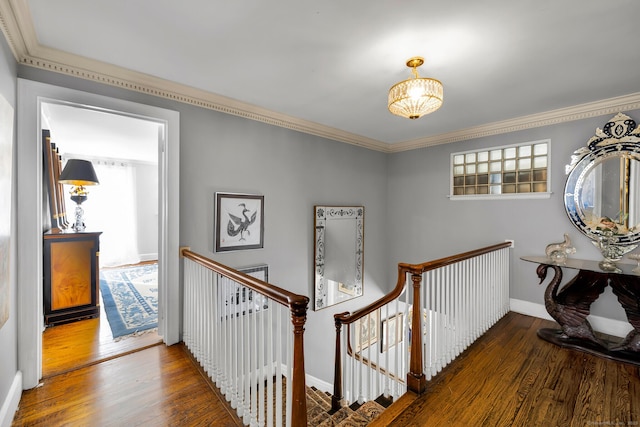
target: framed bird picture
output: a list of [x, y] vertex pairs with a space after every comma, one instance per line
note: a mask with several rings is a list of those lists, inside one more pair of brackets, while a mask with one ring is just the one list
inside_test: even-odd
[[231, 193], [215, 193], [215, 251], [220, 252], [263, 248], [264, 228], [264, 196], [260, 195], [237, 194]]

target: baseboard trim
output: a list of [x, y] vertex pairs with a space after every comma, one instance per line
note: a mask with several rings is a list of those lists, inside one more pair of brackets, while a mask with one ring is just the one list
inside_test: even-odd
[[314, 387], [321, 391], [326, 392], [333, 394], [333, 386], [332, 384], [319, 379], [306, 373], [305, 378], [306, 385], [309, 387]]
[[141, 262], [152, 261], [157, 261], [158, 259], [158, 254], [156, 253], [150, 253], [146, 254], [139, 254], [139, 259], [140, 257]]
[[9, 392], [0, 409], [0, 427], [11, 427], [13, 419], [18, 408], [22, 392], [22, 375], [21, 371], [18, 371], [15, 376], [11, 386]]
[[[590, 323], [595, 331], [619, 337], [624, 337], [632, 330], [632, 326], [627, 322], [606, 318], [599, 316], [589, 315], [588, 319]], [[515, 312], [526, 315], [532, 316], [549, 320], [553, 320], [548, 313], [544, 305], [516, 299], [510, 299], [510, 309]]]

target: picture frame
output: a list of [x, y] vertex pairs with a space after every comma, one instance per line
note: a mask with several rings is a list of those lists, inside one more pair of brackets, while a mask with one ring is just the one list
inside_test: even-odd
[[[422, 323], [422, 333], [424, 337], [427, 333], [428, 323], [428, 310], [424, 307], [422, 314], [423, 314]], [[412, 304], [409, 308], [407, 315], [408, 317], [409, 338], [410, 340], [413, 332], [412, 327], [413, 305]]]
[[382, 321], [381, 328], [381, 352], [385, 352], [403, 340], [403, 324], [404, 314], [400, 312]]
[[341, 282], [338, 282], [338, 291], [351, 296], [355, 296], [356, 295], [356, 291], [354, 287], [350, 287]]
[[238, 272], [239, 271], [265, 282], [268, 282], [268, 264], [261, 264], [259, 265], [238, 268]]
[[[223, 296], [220, 301], [223, 317], [244, 315], [262, 312], [269, 308], [268, 304], [267, 297], [257, 294], [251, 289], [245, 287], [234, 281], [230, 286], [223, 291]], [[237, 270], [262, 281], [268, 282], [268, 265], [263, 264], [254, 266], [236, 268]]]
[[59, 177], [63, 168], [61, 156], [59, 154], [59, 148], [51, 140], [50, 130], [42, 130], [43, 161], [44, 169], [44, 179], [46, 183], [49, 212], [50, 229], [55, 232], [59, 232], [66, 229], [70, 228], [70, 224], [67, 219], [64, 192], [64, 185], [59, 182]]
[[379, 334], [379, 311], [377, 310], [368, 315], [360, 319], [355, 322], [355, 351], [359, 352], [377, 343]]
[[264, 196], [258, 195], [227, 193], [215, 193], [215, 252], [221, 252], [254, 249], [261, 249], [264, 245]]

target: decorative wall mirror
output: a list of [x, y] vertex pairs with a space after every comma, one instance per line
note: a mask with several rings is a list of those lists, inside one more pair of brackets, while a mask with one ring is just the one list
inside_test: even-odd
[[616, 261], [620, 260], [624, 255], [637, 247], [640, 240], [640, 132], [634, 120], [622, 113], [618, 113], [601, 129], [596, 129], [596, 133], [588, 142], [587, 146], [575, 151], [570, 164], [565, 168], [568, 176], [565, 188], [565, 208], [571, 222], [599, 248], [604, 258], [600, 264], [601, 268], [614, 270]]
[[364, 221], [364, 206], [315, 206], [314, 210], [315, 226], [315, 248], [314, 252], [315, 268], [315, 282], [314, 309], [318, 310], [361, 296], [363, 292]]

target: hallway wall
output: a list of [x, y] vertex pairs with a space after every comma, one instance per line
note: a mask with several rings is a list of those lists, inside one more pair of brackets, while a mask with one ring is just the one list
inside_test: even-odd
[[18, 291], [17, 287], [16, 266], [17, 251], [16, 218], [17, 193], [16, 176], [17, 160], [15, 143], [16, 139], [15, 111], [16, 107], [17, 73], [17, 65], [8, 46], [4, 37], [0, 37], [0, 93], [14, 109], [13, 142], [13, 148], [12, 165], [13, 173], [11, 198], [12, 210], [12, 219], [10, 231], [10, 250], [8, 254], [1, 254], [7, 258], [1, 262], [9, 262], [9, 317], [5, 324], [0, 328], [0, 427], [4, 422], [12, 420], [14, 408], [10, 406], [19, 404], [14, 398], [19, 398], [21, 386], [17, 363], [17, 342], [18, 326], [17, 297]]

